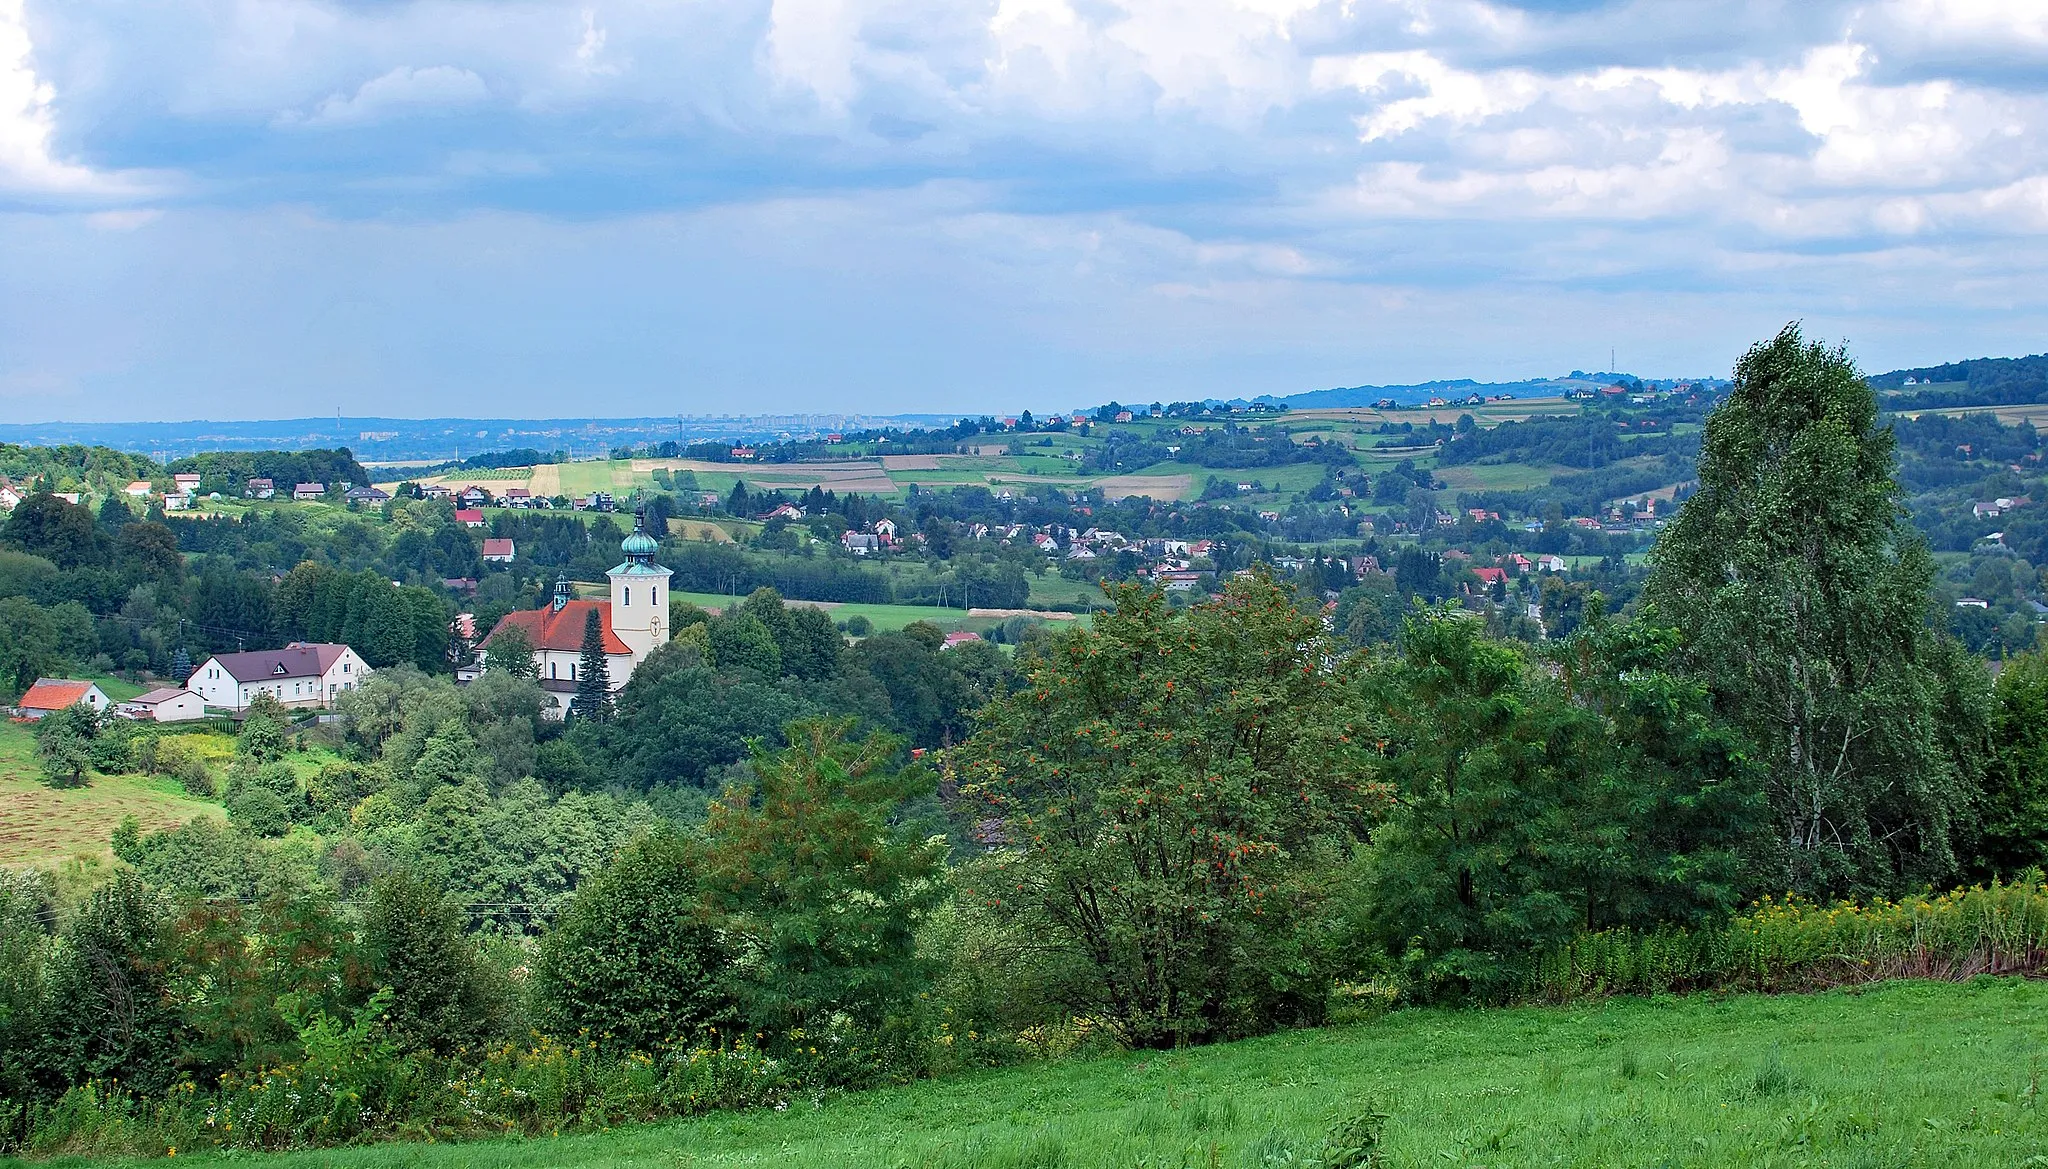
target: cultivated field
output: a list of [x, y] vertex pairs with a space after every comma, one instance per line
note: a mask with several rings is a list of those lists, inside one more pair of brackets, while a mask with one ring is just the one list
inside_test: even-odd
[[[1389, 1166], [1727, 1169], [2019, 1167], [2048, 1163], [2048, 1123], [2037, 1103], [2048, 1042], [2048, 983], [1985, 979], [1965, 985], [1902, 982], [1814, 996], [1618, 1000], [1586, 1007], [1473, 1011], [1405, 1010], [1357, 1027], [1296, 1032], [1209, 1049], [1136, 1053], [966, 1075], [818, 1103], [577, 1137], [448, 1146], [410, 1144], [231, 1159], [253, 1169], [456, 1169], [795, 1166], [805, 1169], [1182, 1167]], [[1346, 1121], [1376, 1111], [1386, 1115], [1380, 1160], [1326, 1160], [1331, 1133]]]

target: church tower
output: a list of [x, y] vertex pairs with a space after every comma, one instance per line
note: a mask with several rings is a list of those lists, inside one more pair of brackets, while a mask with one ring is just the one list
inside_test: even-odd
[[643, 509], [636, 513], [635, 529], [620, 545], [627, 559], [608, 573], [611, 589], [611, 630], [631, 651], [635, 664], [669, 640], [668, 615], [668, 593], [671, 570], [652, 562], [659, 545], [645, 530], [645, 515]]

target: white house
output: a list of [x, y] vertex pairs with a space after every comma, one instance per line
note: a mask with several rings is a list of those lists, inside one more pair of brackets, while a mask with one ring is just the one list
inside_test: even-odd
[[168, 722], [187, 721], [204, 717], [204, 700], [193, 691], [177, 688], [159, 688], [117, 705], [117, 712], [127, 717], [145, 721]]
[[238, 711], [246, 708], [258, 694], [268, 693], [286, 707], [323, 707], [332, 705], [340, 694], [353, 690], [372, 672], [355, 651], [346, 645], [330, 643], [291, 643], [283, 648], [218, 655], [208, 659], [192, 675], [186, 688], [199, 694], [206, 706]]
[[609, 571], [610, 601], [572, 599], [566, 577], [558, 582], [554, 598], [546, 608], [507, 613], [482, 643], [482, 661], [487, 665], [492, 641], [505, 629], [518, 628], [531, 646], [540, 684], [552, 701], [546, 713], [555, 718], [566, 717], [576, 690], [584, 632], [591, 613], [597, 614], [611, 690], [623, 689], [638, 664], [670, 639], [667, 624], [670, 570], [652, 562], [659, 545], [644, 531], [644, 513], [621, 545], [626, 560]]
[[515, 558], [515, 542], [508, 538], [486, 538], [482, 543], [481, 559], [486, 562], [511, 564]]
[[39, 719], [60, 710], [82, 703], [97, 712], [105, 713], [110, 704], [109, 700], [96, 684], [90, 681], [39, 678], [16, 703], [16, 708], [22, 718]]

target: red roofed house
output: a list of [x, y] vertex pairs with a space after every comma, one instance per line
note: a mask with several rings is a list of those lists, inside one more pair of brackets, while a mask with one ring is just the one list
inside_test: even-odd
[[487, 538], [483, 541], [481, 556], [485, 562], [510, 563], [515, 559], [515, 542], [509, 538]]
[[946, 634], [940, 650], [949, 650], [961, 645], [983, 640], [978, 633], [962, 630]]
[[540, 684], [552, 703], [543, 713], [559, 719], [567, 716], [577, 684], [585, 626], [592, 612], [598, 617], [609, 682], [614, 691], [625, 687], [638, 663], [669, 640], [667, 595], [671, 570], [652, 563], [659, 546], [644, 531], [644, 515], [620, 546], [627, 559], [609, 572], [611, 600], [572, 599], [566, 577], [558, 581], [554, 600], [544, 608], [506, 613], [482, 643], [483, 660], [487, 663], [492, 642], [506, 628], [518, 628], [531, 646]]
[[1506, 570], [1498, 567], [1476, 567], [1471, 570], [1484, 586], [1490, 589], [1495, 583], [1505, 585], [1507, 578]]
[[460, 508], [455, 510], [454, 517], [457, 522], [469, 528], [478, 529], [485, 527], [485, 519], [481, 508]]
[[251, 651], [216, 655], [208, 659], [192, 674], [186, 688], [199, 694], [207, 706], [238, 711], [246, 708], [258, 694], [268, 693], [286, 707], [323, 707], [332, 705], [341, 693], [354, 690], [372, 671], [350, 646], [334, 643], [294, 643], [281, 649]]
[[105, 712], [109, 705], [108, 697], [91, 681], [39, 678], [16, 703], [16, 709], [23, 718], [38, 719], [76, 704], [83, 703], [97, 712]]

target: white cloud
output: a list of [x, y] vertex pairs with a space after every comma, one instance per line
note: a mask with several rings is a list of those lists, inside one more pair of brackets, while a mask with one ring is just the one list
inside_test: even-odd
[[53, 145], [55, 130], [54, 89], [36, 74], [23, 0], [0, 0], [0, 188], [34, 193], [95, 194], [124, 189], [125, 183], [55, 156]]
[[288, 111], [277, 119], [280, 125], [337, 125], [376, 122], [402, 117], [451, 113], [489, 101], [490, 91], [481, 77], [466, 69], [444, 65], [419, 68], [400, 66], [365, 82], [351, 94], [332, 94], [307, 113]]

